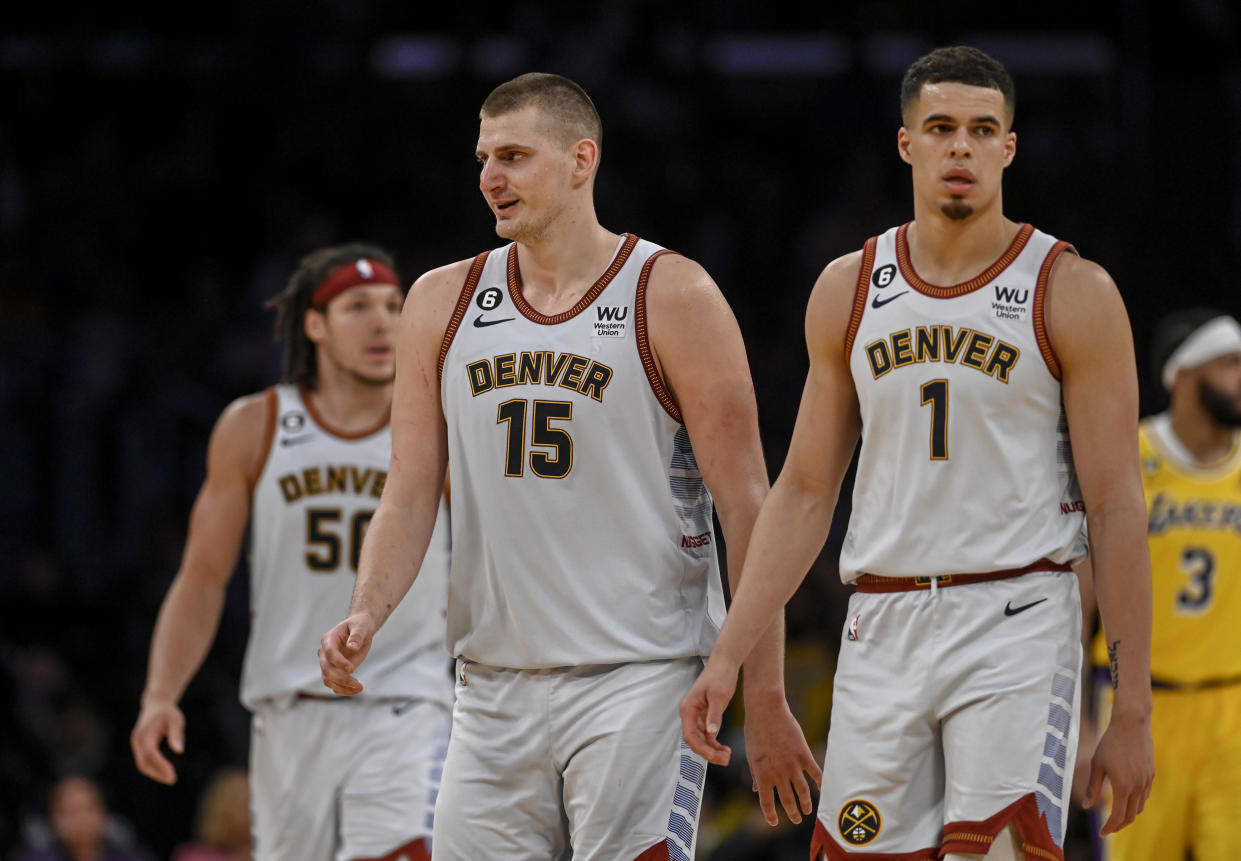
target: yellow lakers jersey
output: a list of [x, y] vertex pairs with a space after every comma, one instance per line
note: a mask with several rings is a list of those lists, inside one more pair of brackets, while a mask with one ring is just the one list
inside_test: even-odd
[[[1141, 464], [1148, 515], [1148, 533], [1153, 583], [1152, 678], [1157, 682], [1187, 685], [1241, 675], [1241, 434], [1236, 435], [1230, 454], [1221, 462], [1207, 467], [1196, 462], [1173, 433], [1168, 413], [1144, 419], [1139, 430]], [[1105, 646], [1102, 635], [1095, 640], [1093, 654], [1096, 665], [1107, 666]]]

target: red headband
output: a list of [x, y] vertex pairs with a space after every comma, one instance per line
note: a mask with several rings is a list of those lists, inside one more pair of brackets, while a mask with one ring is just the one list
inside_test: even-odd
[[310, 307], [321, 311], [335, 296], [353, 287], [373, 283], [398, 285], [397, 277], [390, 267], [381, 262], [360, 257], [357, 261], [337, 268], [319, 285], [311, 296]]

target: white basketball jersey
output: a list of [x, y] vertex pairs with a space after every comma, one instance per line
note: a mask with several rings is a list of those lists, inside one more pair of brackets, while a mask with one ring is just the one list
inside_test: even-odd
[[[316, 656], [321, 636], [346, 616], [353, 590], [362, 540], [383, 490], [391, 452], [391, 429], [387, 425], [353, 436], [330, 430], [295, 386], [279, 385], [268, 391], [272, 432], [267, 458], [253, 491], [250, 550], [251, 629], [243, 667], [241, 699], [251, 709], [262, 699], [301, 692], [330, 696], [322, 681]], [[416, 582], [375, 637], [372, 648], [357, 674], [365, 689], [363, 696], [414, 697], [452, 703], [451, 674], [444, 638], [449, 550], [448, 511], [442, 499], [436, 526]]]
[[515, 244], [476, 257], [441, 348], [441, 395], [447, 424], [453, 507], [453, 549], [448, 618], [449, 648], [460, 657], [492, 666], [523, 669], [677, 658], [708, 654], [722, 620], [724, 605], [713, 531], [712, 503], [677, 408], [656, 369], [645, 328], [645, 282], [661, 248], [627, 234], [611, 266], [572, 309], [548, 318], [524, 301]]
[[1084, 506], [1077, 482], [1061, 396], [1059, 366], [1046, 335], [1043, 308], [1049, 274], [1057, 257], [1070, 246], [1023, 224], [1006, 252], [978, 277], [948, 288], [929, 284], [915, 273], [907, 247], [907, 224], [866, 242], [845, 351], [861, 407], [862, 439], [850, 521], [840, 560], [841, 578], [848, 583], [864, 572], [890, 576], [922, 576], [1021, 568], [1045, 557], [1060, 564], [1084, 555]]

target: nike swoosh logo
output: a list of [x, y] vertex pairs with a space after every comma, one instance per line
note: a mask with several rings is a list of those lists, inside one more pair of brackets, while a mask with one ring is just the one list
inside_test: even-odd
[[495, 325], [502, 323], [511, 321], [516, 318], [506, 318], [490, 320], [484, 320], [481, 314], [480, 316], [474, 319], [473, 326], [478, 328]]
[[307, 436], [284, 438], [280, 441], [282, 446], [288, 446], [310, 441], [314, 438], [312, 434], [311, 436]]
[[903, 291], [883, 300], [877, 295], [873, 297], [871, 304], [872, 308], [878, 309], [904, 295], [909, 291]]
[[1044, 602], [1049, 599], [1045, 597], [1043, 598], [1015, 608], [1011, 606], [1011, 601], [1007, 603], [1004, 612], [1006, 616], [1013, 616]]

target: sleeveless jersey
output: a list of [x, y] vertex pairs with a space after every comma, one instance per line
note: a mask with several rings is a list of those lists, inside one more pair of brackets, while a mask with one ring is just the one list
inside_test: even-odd
[[[253, 491], [250, 546], [251, 629], [243, 666], [241, 699], [251, 709], [262, 699], [302, 692], [328, 696], [315, 655], [322, 635], [346, 616], [350, 603], [363, 536], [380, 499], [391, 454], [391, 431], [387, 423], [372, 431], [351, 436], [331, 431], [296, 387], [282, 384], [268, 391], [272, 435], [266, 460]], [[449, 548], [448, 511], [442, 499], [436, 526], [416, 582], [374, 638], [372, 648], [357, 674], [367, 696], [420, 698], [452, 703], [450, 660], [444, 640]]]
[[445, 336], [440, 357], [441, 395], [447, 426], [453, 506], [453, 552], [448, 615], [449, 648], [460, 657], [499, 668], [527, 669], [679, 658], [708, 654], [723, 618], [724, 604], [712, 529], [712, 503], [677, 408], [657, 371], [646, 333], [645, 289], [650, 270], [663, 249], [627, 234], [609, 268], [572, 309], [549, 318], [524, 301], [515, 244], [476, 256]]
[[[1241, 433], [1236, 436], [1231, 453], [1213, 467], [1199, 464], [1176, 437], [1167, 413], [1145, 419], [1139, 429], [1140, 454], [1148, 516], [1148, 537], [1153, 581], [1152, 678], [1159, 682], [1190, 685], [1206, 681], [1241, 677], [1241, 633], [1235, 621], [1241, 617]], [[1106, 641], [1101, 631], [1092, 646], [1095, 665], [1107, 667]]]
[[864, 572], [888, 576], [919, 576], [980, 572], [1028, 566], [1044, 557], [1060, 564], [1085, 555], [1084, 506], [1077, 483], [1061, 396], [1059, 366], [1046, 335], [1042, 308], [1052, 264], [1068, 246], [1024, 223], [1003, 255], [976, 278], [951, 287], [934, 286], [917, 276], [910, 258], [906, 223], [866, 242], [846, 344], [846, 357], [857, 392], [862, 423], [862, 437], [850, 520], [840, 561], [842, 579], [848, 583]]

